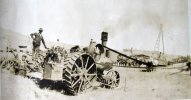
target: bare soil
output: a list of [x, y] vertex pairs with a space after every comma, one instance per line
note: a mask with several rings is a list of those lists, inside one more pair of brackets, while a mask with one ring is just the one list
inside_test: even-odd
[[120, 73], [121, 78], [120, 82], [119, 87], [118, 87], [114, 89], [107, 89], [99, 87], [97, 88], [91, 89], [83, 93], [79, 94], [76, 96], [70, 96], [63, 94], [63, 91], [59, 92], [56, 90], [51, 90], [47, 88], [43, 89], [41, 89], [37, 86], [33, 80], [19, 76], [12, 75], [6, 72], [2, 72], [1, 75], [1, 100], [163, 100], [186, 99], [191, 99], [191, 79], [190, 72], [188, 71], [184, 71], [185, 67], [186, 68], [185, 64], [179, 64], [171, 66], [170, 66], [163, 68], [164, 67], [158, 68], [152, 72], [142, 72], [141, 73], [139, 69], [132, 68], [116, 67], [112, 68]]

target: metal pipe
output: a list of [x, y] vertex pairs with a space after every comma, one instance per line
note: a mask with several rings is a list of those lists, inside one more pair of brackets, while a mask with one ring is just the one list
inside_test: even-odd
[[126, 55], [122, 53], [112, 49], [103, 45], [103, 47], [111, 51], [121, 55], [127, 58], [135, 61], [148, 66], [155, 66], [153, 64], [144, 62], [131, 57]]

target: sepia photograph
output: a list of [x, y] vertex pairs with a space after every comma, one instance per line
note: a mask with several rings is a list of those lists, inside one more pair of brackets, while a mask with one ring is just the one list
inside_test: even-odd
[[0, 100], [191, 100], [191, 0], [0, 0], [0, 91]]

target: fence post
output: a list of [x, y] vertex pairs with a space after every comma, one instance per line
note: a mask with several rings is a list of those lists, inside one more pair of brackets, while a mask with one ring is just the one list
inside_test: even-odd
[[126, 93], [126, 76], [125, 79], [125, 85], [124, 90]]

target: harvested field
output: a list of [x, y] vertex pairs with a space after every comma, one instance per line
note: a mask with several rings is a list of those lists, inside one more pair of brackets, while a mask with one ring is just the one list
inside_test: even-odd
[[96, 88], [89, 90], [85, 93], [79, 94], [76, 96], [69, 96], [57, 91], [58, 90], [51, 90], [47, 88], [43, 89], [39, 88], [38, 86], [33, 80], [19, 76], [12, 75], [6, 72], [2, 72], [1, 77], [1, 100], [107, 100], [105, 99], [112, 100], [162, 100], [185, 99], [191, 99], [191, 76], [189, 76], [190, 72], [188, 71], [184, 71], [182, 70], [186, 68], [185, 64], [179, 64], [171, 66], [170, 66], [164, 69], [160, 68], [156, 69], [156, 71], [150, 72], [141, 72], [137, 69], [128, 68], [120, 67], [114, 67], [114, 70], [116, 70], [120, 73], [121, 77], [120, 86], [115, 89]]

